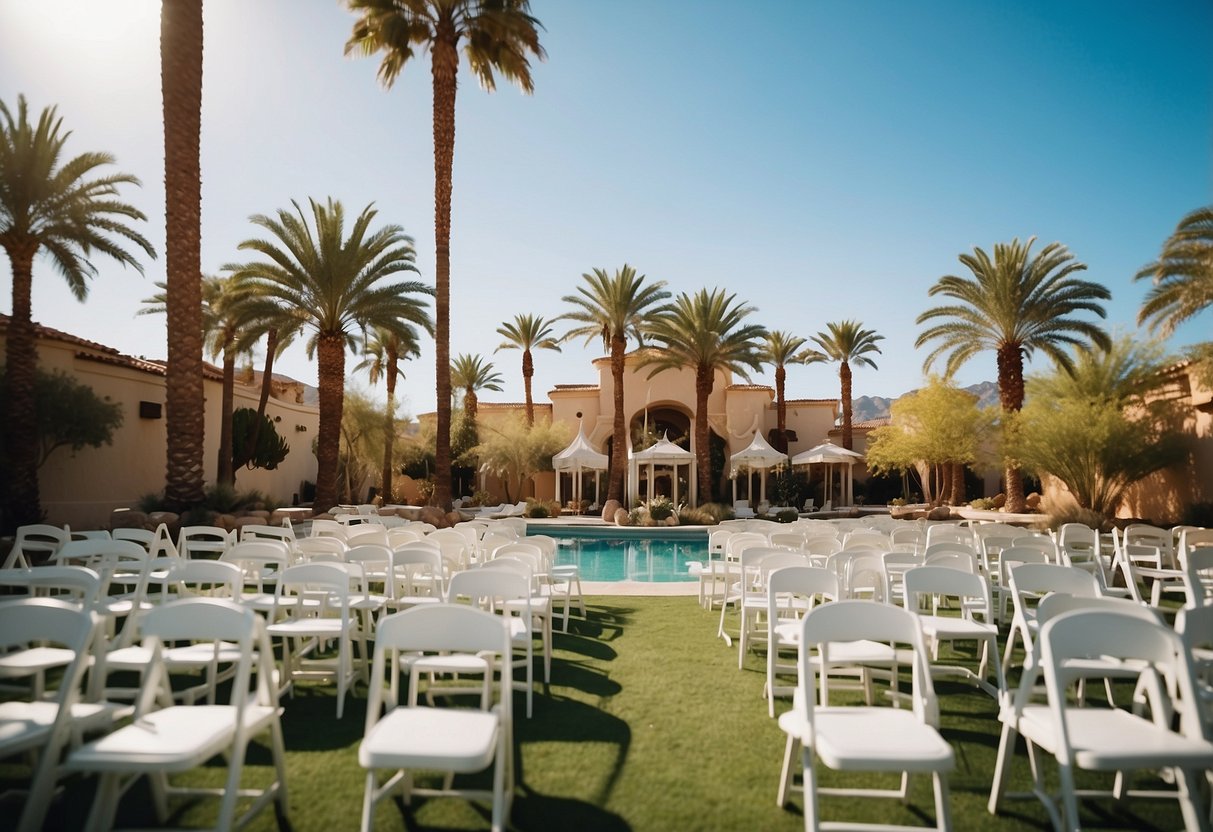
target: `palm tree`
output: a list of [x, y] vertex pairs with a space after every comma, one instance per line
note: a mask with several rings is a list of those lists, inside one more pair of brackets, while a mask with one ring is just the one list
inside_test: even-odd
[[[242, 318], [240, 310], [241, 295], [234, 279], [204, 275], [202, 279], [202, 324], [204, 345], [208, 350], [212, 360], [222, 358], [220, 437], [218, 452], [216, 480], [218, 484], [235, 485], [235, 476], [233, 458], [232, 419], [234, 408], [235, 365], [237, 357], [246, 350], [242, 345], [241, 336]], [[146, 306], [137, 314], [164, 314], [167, 307], [167, 285], [159, 280], [156, 285], [161, 291], [142, 301]]]
[[626, 458], [626, 432], [623, 384], [627, 341], [630, 336], [640, 344], [657, 304], [671, 296], [665, 289], [665, 281], [658, 281], [645, 285], [645, 276], [636, 274], [633, 268], [626, 264], [611, 277], [601, 268], [582, 275], [586, 285], [579, 287], [577, 295], [564, 296], [561, 300], [576, 307], [559, 318], [583, 324], [565, 334], [564, 339], [585, 338], [587, 342], [595, 338], [601, 338], [605, 350], [610, 354], [613, 385], [613, 425], [611, 453], [609, 459], [608, 500], [622, 501]]
[[273, 238], [245, 240], [238, 248], [258, 252], [264, 260], [226, 266], [238, 280], [248, 280], [251, 290], [275, 301], [298, 318], [311, 333], [307, 353], [318, 354], [319, 422], [316, 452], [318, 463], [314, 509], [319, 513], [335, 505], [345, 374], [345, 351], [356, 346], [355, 331], [378, 325], [398, 331], [407, 322], [430, 328], [427, 304], [414, 295], [431, 295], [432, 289], [416, 281], [386, 283], [386, 278], [403, 271], [416, 271], [412, 241], [398, 225], [386, 225], [373, 232], [368, 231], [377, 213], [370, 204], [362, 211], [345, 237], [343, 206], [330, 198], [325, 204], [310, 200], [314, 231], [298, 202], [291, 201], [295, 212], [280, 208], [275, 217], [254, 214], [250, 222], [268, 231]]
[[114, 162], [113, 156], [103, 153], [84, 153], [61, 163], [68, 133], [61, 130], [62, 122], [53, 106], [43, 110], [36, 125], [29, 123], [27, 101], [19, 96], [15, 115], [0, 101], [0, 244], [9, 258], [12, 271], [12, 311], [5, 347], [7, 406], [3, 419], [8, 468], [4, 475], [3, 528], [7, 530], [42, 519], [38, 481], [38, 423], [34, 387], [38, 359], [32, 312], [32, 278], [34, 257], [42, 250], [65, 279], [76, 298], [83, 301], [88, 295], [88, 281], [98, 273], [90, 257], [98, 252], [142, 272], [142, 266], [120, 241], [129, 241], [153, 259], [156, 255], [150, 243], [125, 221], [147, 219], [141, 211], [118, 199], [121, 184], [140, 185], [135, 177], [122, 173], [100, 174], [97, 170]]
[[843, 447], [849, 450], [853, 448], [852, 419], [852, 376], [851, 363], [876, 369], [878, 365], [867, 355], [881, 352], [877, 342], [885, 338], [872, 330], [863, 328], [859, 321], [845, 320], [837, 323], [827, 323], [827, 332], [820, 332], [811, 338], [821, 350], [808, 350], [801, 358], [806, 363], [838, 362], [841, 391], [842, 413], [842, 437]]
[[463, 403], [465, 418], [473, 425], [476, 419], [478, 406], [477, 391], [484, 390], [501, 391], [502, 376], [494, 368], [491, 362], [486, 363], [481, 355], [460, 354], [452, 362], [450, 369], [453, 386], [463, 389]]
[[273, 368], [275, 359], [293, 342], [303, 323], [297, 311], [281, 307], [273, 300], [250, 291], [243, 293], [238, 309], [240, 321], [239, 338], [239, 351], [252, 354], [262, 337], [266, 338], [265, 353], [256, 417], [252, 423], [252, 427], [241, 448], [233, 448], [233, 467], [238, 468], [248, 463], [254, 456], [272, 388]]
[[[919, 334], [915, 347], [938, 342], [923, 364], [927, 370], [939, 356], [947, 354], [946, 375], [950, 376], [974, 355], [985, 350], [996, 351], [1000, 402], [1007, 425], [1022, 408], [1024, 400], [1024, 360], [1039, 350], [1070, 372], [1073, 366], [1068, 347], [1092, 343], [1107, 350], [1112, 342], [1101, 325], [1070, 316], [1088, 311], [1103, 319], [1106, 315], [1102, 302], [1111, 298], [1108, 288], [1071, 276], [1087, 268], [1063, 245], [1054, 241], [1032, 256], [1033, 237], [1024, 244], [1017, 239], [995, 245], [992, 259], [981, 247], [958, 257], [973, 277], [942, 276], [929, 291], [929, 296], [943, 295], [957, 302], [932, 308], [918, 316], [918, 324], [937, 321]], [[1005, 472], [1008, 511], [1023, 511], [1023, 485], [1017, 463], [1008, 460]]]
[[348, 8], [359, 16], [344, 50], [368, 56], [383, 52], [378, 71], [379, 81], [389, 89], [407, 62], [418, 52], [431, 52], [432, 102], [435, 184], [436, 301], [435, 353], [437, 412], [435, 461], [437, 482], [433, 503], [450, 509], [451, 457], [450, 448], [451, 396], [449, 326], [450, 270], [450, 226], [457, 76], [461, 43], [469, 65], [484, 89], [495, 90], [495, 71], [529, 95], [533, 88], [529, 56], [545, 57], [537, 35], [542, 26], [529, 13], [529, 0], [346, 0]]
[[496, 331], [507, 339], [494, 352], [504, 349], [518, 349], [522, 351], [522, 373], [524, 381], [526, 413], [528, 427], [534, 425], [534, 416], [532, 394], [532, 379], [534, 372], [532, 349], [545, 349], [560, 351], [559, 343], [552, 335], [551, 322], [545, 321], [542, 317], [529, 314], [517, 314], [512, 322], [506, 322]]
[[203, 29], [202, 0], [162, 0], [160, 46], [165, 156], [167, 313], [166, 414], [165, 422], [167, 448], [165, 502], [179, 509], [198, 504], [203, 499], [204, 406], [201, 310], [202, 306], [200, 237], [201, 203], [200, 149]]
[[401, 331], [394, 331], [381, 326], [373, 328], [364, 343], [364, 358], [354, 370], [365, 370], [372, 385], [377, 384], [380, 377], [385, 380], [387, 391], [384, 426], [385, 449], [381, 477], [381, 493], [385, 502], [392, 502], [392, 473], [393, 453], [396, 437], [395, 414], [395, 392], [398, 379], [404, 377], [398, 363], [403, 359], [420, 357], [419, 337], [415, 328], [405, 325]]
[[1172, 334], [1176, 327], [1201, 311], [1213, 305], [1213, 206], [1206, 206], [1190, 213], [1181, 220], [1175, 231], [1165, 242], [1158, 260], [1146, 266], [1135, 276], [1135, 280], [1150, 279], [1153, 284], [1139, 312], [1138, 323], [1150, 322], [1151, 328], [1166, 336]]
[[772, 365], [775, 369], [775, 377], [777, 412], [777, 431], [774, 446], [777, 450], [786, 453], [788, 449], [788, 442], [786, 434], [786, 402], [785, 398], [786, 364], [804, 363], [804, 357], [799, 352], [807, 340], [779, 330], [767, 332], [760, 353], [762, 363]]
[[717, 289], [710, 292], [702, 289], [692, 295], [682, 294], [656, 311], [650, 331], [651, 337], [660, 347], [642, 357], [641, 366], [653, 365], [650, 377], [666, 369], [692, 368], [695, 372], [696, 404], [694, 420], [696, 462], [700, 500], [711, 494], [711, 477], [709, 447], [708, 399], [713, 389], [715, 373], [719, 370], [728, 370], [748, 379], [745, 368], [761, 370], [762, 348], [759, 343], [768, 334], [762, 326], [742, 323], [755, 308], [735, 301], [736, 296]]

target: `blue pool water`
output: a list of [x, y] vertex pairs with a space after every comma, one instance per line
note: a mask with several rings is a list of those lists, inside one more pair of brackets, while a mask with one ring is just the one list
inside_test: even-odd
[[556, 564], [578, 564], [583, 581], [607, 581], [680, 582], [698, 580], [687, 572], [688, 561], [703, 561], [707, 559], [707, 535], [673, 537], [669, 538], [604, 535], [600, 532], [591, 535], [554, 529], [548, 530], [535, 529], [553, 536], [559, 544]]

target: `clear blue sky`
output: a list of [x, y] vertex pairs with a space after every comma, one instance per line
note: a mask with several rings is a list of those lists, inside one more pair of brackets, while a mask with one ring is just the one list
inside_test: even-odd
[[[912, 348], [930, 285], [958, 269], [957, 254], [1017, 237], [1064, 242], [1113, 293], [1109, 324], [1130, 331], [1146, 287], [1131, 281], [1186, 212], [1213, 201], [1213, 5], [1202, 0], [1079, 0], [1005, 3], [988, 0], [873, 1], [532, 0], [549, 60], [535, 67], [533, 97], [504, 84], [491, 96], [462, 74], [457, 106], [452, 255], [452, 352], [491, 352], [501, 341], [494, 328], [520, 311], [555, 317], [586, 271], [629, 264], [677, 292], [721, 285], [757, 307], [757, 322], [808, 336], [834, 319], [857, 318], [886, 336], [878, 369], [856, 372], [855, 394], [897, 395], [920, 384], [923, 353]], [[421, 279], [433, 281], [433, 183], [429, 59], [407, 67], [393, 91], [378, 87], [375, 60], [342, 57], [353, 18], [337, 0], [206, 0], [202, 145], [204, 271], [245, 257], [235, 246], [255, 231], [246, 219], [312, 197], [341, 199], [352, 214], [375, 201], [381, 221], [401, 224], [416, 240]], [[45, 262], [35, 266], [34, 319], [149, 359], [165, 356], [163, 318], [134, 314], [165, 274], [157, 0], [0, 0], [0, 98], [12, 108], [19, 92], [37, 109], [55, 103], [72, 133], [70, 151], [107, 150], [145, 185], [124, 195], [150, 215], [145, 231], [161, 254], [143, 276], [104, 260], [87, 304], [77, 303]], [[536, 355], [536, 395], [542, 399], [553, 384], [591, 382], [599, 343]], [[427, 340], [421, 360], [406, 363], [404, 393], [411, 414], [433, 409], [433, 350]], [[790, 369], [790, 397], [838, 395], [833, 366]], [[492, 358], [506, 379], [506, 391], [484, 398], [521, 401], [520, 355], [506, 350]], [[296, 346], [278, 369], [314, 385], [315, 367]], [[994, 355], [971, 360], [958, 377], [963, 384], [995, 377]], [[1179, 332], [1175, 345], [1211, 337], [1213, 311]], [[0, 255], [0, 310], [11, 311], [10, 271]]]

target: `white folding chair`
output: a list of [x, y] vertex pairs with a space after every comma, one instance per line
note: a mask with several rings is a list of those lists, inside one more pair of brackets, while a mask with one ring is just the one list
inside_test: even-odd
[[[1013, 707], [1006, 712], [988, 811], [995, 814], [1004, 796], [1017, 734], [1028, 742], [1034, 782], [1032, 794], [1043, 802], [1056, 829], [1080, 830], [1079, 798], [1104, 797], [1126, 798], [1171, 796], [1179, 800], [1186, 829], [1209, 829], [1206, 809], [1198, 805], [1200, 771], [1213, 767], [1213, 744], [1202, 733], [1189, 661], [1178, 636], [1163, 624], [1126, 613], [1100, 609], [1071, 611], [1045, 623], [1016, 694]], [[1072, 682], [1098, 674], [1097, 666], [1113, 659], [1119, 669], [1138, 666], [1149, 717], [1116, 707], [1095, 707], [1072, 704], [1066, 695]], [[1176, 791], [1140, 791], [1127, 788], [1124, 773], [1140, 769], [1154, 770], [1173, 769]], [[1075, 769], [1117, 773], [1113, 790], [1076, 789]], [[1036, 748], [1055, 757], [1061, 794], [1056, 797], [1047, 790]], [[1031, 701], [1035, 685], [1043, 674], [1047, 703], [1035, 704]], [[1174, 697], [1166, 690], [1173, 685]]]
[[1048, 563], [1024, 563], [1011, 567], [1009, 580], [1013, 605], [1012, 620], [1005, 645], [1002, 664], [1005, 672], [1011, 666], [1011, 660], [1017, 637], [1021, 642], [1026, 656], [1031, 657], [1035, 636], [1039, 629], [1037, 620], [1035, 603], [1050, 592], [1057, 592], [1088, 597], [1100, 596], [1098, 582], [1092, 574], [1079, 569]]
[[185, 526], [180, 529], [178, 537], [177, 550], [182, 558], [206, 557], [216, 559], [238, 542], [235, 530], [229, 531], [221, 527], [213, 526]]
[[89, 662], [89, 650], [100, 622], [98, 617], [68, 601], [49, 598], [23, 598], [0, 602], [0, 646], [6, 666], [10, 670], [21, 664], [23, 655], [34, 653], [32, 664], [42, 668], [47, 651], [61, 651], [64, 668], [52, 697], [47, 697], [42, 689], [28, 695], [0, 703], [0, 757], [7, 758], [21, 753], [33, 759], [29, 792], [21, 808], [16, 828], [21, 832], [34, 832], [42, 827], [44, 817], [52, 799], [60, 768], [60, 757], [72, 738], [74, 727], [74, 710], [79, 717], [82, 681]]
[[[171, 796], [209, 796], [221, 799], [215, 830], [242, 828], [267, 806], [275, 802], [282, 817], [287, 816], [284, 752], [271, 652], [262, 620], [253, 611], [227, 600], [208, 598], [186, 598], [151, 610], [143, 619], [144, 646], [152, 652], [151, 664], [140, 693], [133, 723], [72, 752], [66, 764], [67, 769], [101, 774], [87, 829], [99, 831], [112, 828], [120, 797], [135, 779], [148, 775], [158, 823], [168, 820], [168, 801]], [[171, 691], [165, 657], [168, 643], [185, 640], [214, 643], [213, 649], [233, 649], [238, 655], [228, 703], [223, 705], [168, 705]], [[261, 734], [268, 734], [275, 774], [272, 783], [260, 789], [240, 788], [248, 744]], [[167, 776], [200, 767], [222, 754], [228, 771], [222, 788], [172, 787]], [[236, 812], [242, 799], [252, 800], [238, 818]]]
[[[372, 830], [376, 804], [399, 791], [406, 806], [414, 795], [423, 797], [450, 796], [491, 801], [491, 830], [503, 832], [508, 818], [513, 792], [512, 687], [508, 671], [500, 675], [498, 703], [481, 709], [439, 708], [418, 704], [419, 662], [401, 660], [405, 654], [426, 653], [460, 654], [466, 663], [480, 664], [486, 687], [492, 682], [492, 662], [485, 662], [485, 655], [497, 656], [503, 668], [509, 666], [512, 647], [509, 626], [497, 615], [462, 605], [443, 604], [419, 607], [386, 616], [380, 623], [376, 641], [364, 737], [358, 749], [359, 764], [367, 770], [361, 825], [363, 832]], [[493, 767], [492, 789], [454, 788], [454, 776], [482, 771]], [[444, 789], [415, 788], [413, 770], [446, 772]], [[401, 702], [399, 678], [405, 665], [412, 667], [408, 703]], [[378, 782], [383, 769], [396, 772], [383, 783]]]
[[796, 684], [779, 684], [780, 676], [795, 675], [798, 664], [781, 661], [781, 651], [795, 650], [798, 657], [803, 616], [819, 603], [839, 600], [840, 591], [837, 576], [825, 568], [802, 565], [782, 567], [770, 572], [767, 584], [767, 678], [765, 689], [770, 717], [775, 717], [775, 697], [792, 694]]
[[[971, 682], [1001, 703], [1006, 686], [998, 650], [998, 626], [994, 623], [989, 584], [982, 576], [944, 567], [927, 565], [906, 571], [904, 580], [906, 609], [913, 611], [922, 610], [925, 597], [929, 611], [918, 615], [923, 631], [931, 646], [932, 660], [930, 667], [933, 677], [958, 676]], [[970, 640], [978, 642], [981, 646], [980, 664], [976, 673], [966, 666], [939, 663], [940, 644]], [[959, 613], [955, 615], [940, 615], [939, 610], [941, 599], [955, 599]], [[986, 676], [991, 663], [994, 671], [993, 685]]]
[[46, 524], [30, 524], [17, 527], [14, 543], [3, 564], [3, 569], [18, 568], [29, 568], [35, 560], [50, 558], [65, 544], [71, 540], [70, 532], [66, 529]]
[[530, 719], [533, 709], [533, 679], [535, 619], [531, 609], [533, 595], [530, 579], [508, 568], [485, 568], [481, 567], [457, 573], [451, 577], [448, 587], [448, 598], [452, 603], [466, 597], [473, 606], [500, 613], [508, 624], [511, 644], [522, 652], [522, 656], [510, 662], [503, 662], [501, 672], [503, 676], [513, 678], [511, 668], [523, 667], [525, 681], [515, 684], [516, 689], [525, 690], [527, 701], [526, 714]]
[[[346, 694], [356, 677], [364, 674], [354, 666], [353, 641], [362, 634], [353, 627], [350, 612], [350, 573], [344, 564], [319, 562], [290, 566], [278, 576], [273, 608], [270, 613], [267, 631], [272, 638], [281, 638], [283, 646], [282, 669], [282, 688], [294, 694], [297, 681], [318, 679], [334, 681], [337, 687], [336, 717], [342, 718]], [[323, 657], [319, 655], [331, 642], [337, 642], [336, 657]], [[366, 653], [364, 641], [360, 655], [365, 662]]]
[[[892, 605], [850, 600], [821, 605], [806, 615], [802, 623], [800, 681], [792, 709], [778, 720], [787, 737], [777, 804], [785, 806], [793, 775], [793, 761], [799, 749], [804, 773], [804, 810], [806, 831], [823, 828], [818, 806], [818, 795], [833, 795], [854, 798], [891, 797], [906, 801], [909, 775], [918, 773], [931, 774], [934, 788], [936, 829], [951, 830], [947, 774], [955, 766], [952, 748], [938, 733], [939, 712], [928, 666], [925, 642], [917, 619], [912, 612]], [[910, 707], [834, 706], [815, 704], [817, 680], [809, 654], [814, 647], [827, 648], [831, 643], [864, 640], [903, 644], [910, 652], [911, 678]], [[823, 788], [817, 784], [817, 766], [819, 761], [835, 771], [900, 772], [900, 788]], [[826, 828], [873, 829], [869, 825], [834, 822]], [[888, 826], [881, 829], [915, 829], [919, 827]]]

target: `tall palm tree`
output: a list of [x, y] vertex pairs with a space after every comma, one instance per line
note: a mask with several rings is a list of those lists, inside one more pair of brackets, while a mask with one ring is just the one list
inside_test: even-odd
[[522, 373], [524, 381], [526, 414], [528, 426], [535, 424], [532, 395], [532, 379], [534, 372], [532, 349], [545, 349], [560, 351], [559, 343], [552, 335], [552, 322], [546, 321], [540, 316], [528, 314], [517, 314], [512, 322], [505, 322], [496, 331], [507, 339], [495, 350], [510, 349], [518, 349], [522, 351]]
[[785, 396], [786, 374], [786, 366], [790, 364], [803, 363], [804, 359], [800, 351], [807, 340], [779, 330], [768, 331], [760, 350], [761, 363], [772, 365], [775, 370], [775, 377], [777, 412], [777, 433], [773, 445], [777, 450], [786, 453], [788, 449], [788, 442], [786, 434], [786, 401]]
[[354, 370], [365, 370], [372, 385], [377, 384], [381, 377], [385, 380], [387, 396], [385, 411], [384, 430], [385, 449], [381, 475], [381, 493], [385, 502], [392, 502], [392, 476], [393, 454], [396, 437], [395, 404], [395, 394], [397, 381], [404, 376], [398, 364], [403, 359], [420, 357], [419, 337], [415, 328], [407, 325], [398, 332], [379, 326], [372, 329], [364, 342], [364, 358]]
[[1149, 321], [1151, 328], [1168, 337], [1177, 326], [1213, 304], [1213, 206], [1206, 206], [1191, 212], [1180, 221], [1175, 231], [1164, 243], [1158, 260], [1146, 266], [1135, 276], [1135, 280], [1150, 279], [1153, 285], [1144, 301], [1138, 317], [1139, 324]]
[[485, 90], [495, 90], [495, 71], [528, 94], [533, 90], [529, 55], [541, 59], [546, 55], [539, 43], [540, 22], [529, 14], [529, 0], [345, 0], [349, 9], [359, 16], [344, 49], [347, 55], [354, 51], [367, 56], [382, 52], [378, 73], [379, 81], [389, 89], [402, 69], [417, 52], [429, 51], [431, 57], [433, 134], [435, 182], [436, 301], [435, 350], [437, 417], [435, 505], [450, 508], [451, 456], [450, 450], [451, 394], [449, 329], [450, 227], [457, 77], [461, 45], [471, 69]]
[[633, 268], [626, 264], [611, 277], [601, 268], [582, 275], [585, 285], [578, 288], [578, 294], [563, 296], [562, 301], [574, 305], [573, 310], [564, 314], [559, 318], [582, 324], [565, 333], [564, 339], [583, 338], [588, 342], [595, 338], [601, 338], [604, 348], [610, 356], [613, 392], [613, 425], [611, 453], [609, 459], [608, 500], [622, 501], [626, 458], [626, 431], [623, 384], [627, 343], [629, 336], [642, 343], [651, 317], [658, 304], [670, 297], [662, 280], [645, 285], [645, 275], [637, 275]]
[[203, 32], [202, 0], [162, 0], [160, 46], [165, 155], [167, 310], [166, 417], [165, 422], [167, 448], [165, 502], [180, 509], [200, 503], [203, 497], [204, 412], [200, 232], [201, 210], [200, 148]]
[[872, 330], [863, 328], [859, 321], [844, 320], [837, 323], [831, 322], [827, 324], [827, 331], [818, 333], [811, 338], [821, 350], [810, 350], [803, 354], [802, 360], [806, 363], [838, 362], [843, 416], [842, 433], [843, 447], [849, 450], [853, 447], [852, 421], [852, 363], [858, 366], [866, 366], [876, 369], [877, 365], [868, 355], [882, 353], [877, 343], [885, 337]]
[[245, 291], [242, 295], [237, 312], [241, 321], [238, 339], [240, 352], [252, 354], [263, 337], [265, 338], [265, 353], [256, 416], [241, 448], [233, 448], [233, 465], [236, 469], [248, 463], [254, 456], [272, 388], [273, 368], [275, 360], [293, 341], [303, 324], [297, 310], [283, 308], [271, 299], [261, 296], [254, 291]]
[[452, 361], [450, 369], [453, 386], [463, 389], [463, 403], [465, 418], [472, 424], [476, 421], [478, 404], [477, 391], [484, 390], [501, 391], [502, 377], [495, 369], [491, 362], [486, 362], [481, 355], [460, 354]]
[[[1034, 237], [1022, 244], [1018, 239], [994, 245], [993, 257], [979, 247], [958, 257], [973, 277], [943, 276], [929, 289], [929, 296], [943, 295], [956, 302], [927, 310], [918, 317], [917, 324], [933, 323], [917, 337], [916, 348], [935, 340], [937, 344], [924, 362], [925, 370], [941, 355], [947, 354], [946, 375], [950, 376], [977, 353], [990, 349], [996, 352], [1000, 403], [1008, 424], [1022, 408], [1024, 400], [1024, 359], [1039, 350], [1069, 372], [1073, 365], [1068, 347], [1091, 343], [1108, 350], [1112, 340], [1099, 324], [1071, 316], [1077, 313], [1092, 313], [1103, 319], [1106, 315], [1102, 302], [1111, 298], [1107, 287], [1072, 276], [1087, 268], [1060, 243], [1050, 243], [1033, 257]], [[1008, 459], [1005, 472], [1008, 511], [1023, 511], [1023, 485], [1017, 463]]]
[[250, 222], [269, 232], [270, 238], [245, 240], [238, 248], [261, 253], [263, 260], [225, 266], [238, 279], [248, 281], [252, 290], [294, 312], [311, 335], [307, 345], [309, 354], [318, 354], [319, 421], [317, 444], [318, 466], [314, 510], [325, 511], [336, 503], [337, 472], [345, 377], [345, 351], [356, 346], [355, 333], [376, 325], [398, 331], [408, 322], [427, 328], [431, 326], [424, 301], [415, 296], [432, 294], [430, 287], [416, 281], [390, 282], [385, 279], [404, 271], [416, 272], [413, 242], [398, 225], [386, 225], [373, 232], [369, 229], [378, 212], [370, 204], [360, 213], [346, 237], [343, 205], [330, 198], [325, 204], [310, 199], [313, 229], [300, 205], [293, 201], [294, 212], [281, 208], [274, 217], [254, 214]]
[[66, 280], [75, 297], [83, 302], [88, 293], [88, 281], [98, 273], [90, 258], [98, 252], [142, 272], [142, 266], [122, 244], [124, 238], [150, 257], [156, 257], [151, 244], [126, 221], [147, 219], [142, 212], [118, 199], [120, 185], [140, 185], [136, 177], [121, 173], [102, 173], [97, 170], [115, 162], [113, 156], [103, 153], [85, 153], [63, 161], [67, 136], [53, 106], [43, 110], [36, 124], [29, 123], [27, 100], [19, 96], [15, 115], [0, 101], [0, 244], [9, 258], [12, 271], [12, 312], [6, 340], [7, 411], [2, 414], [9, 470], [3, 475], [3, 530], [41, 521], [38, 479], [38, 421], [34, 391], [38, 355], [32, 314], [32, 281], [34, 256], [43, 251]]
[[767, 334], [764, 328], [755, 324], [745, 324], [744, 319], [756, 309], [736, 301], [736, 296], [719, 289], [702, 289], [692, 295], [684, 293], [659, 309], [653, 319], [650, 335], [659, 348], [642, 357], [641, 366], [653, 365], [650, 377], [665, 369], [692, 368], [695, 373], [696, 403], [694, 422], [697, 467], [700, 500], [711, 494], [711, 477], [709, 447], [708, 399], [713, 389], [715, 372], [725, 369], [748, 379], [746, 368], [760, 371], [762, 363], [762, 340]]

